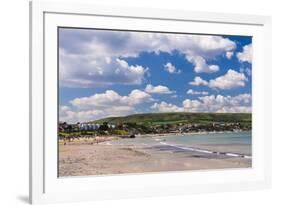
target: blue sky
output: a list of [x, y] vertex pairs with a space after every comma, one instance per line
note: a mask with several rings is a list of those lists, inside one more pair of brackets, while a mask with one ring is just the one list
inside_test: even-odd
[[86, 29], [59, 28], [59, 91], [60, 121], [75, 122], [80, 122], [98, 119], [111, 116], [119, 116], [147, 112], [251, 112], [251, 90], [252, 50], [252, 38], [245, 36], [222, 36], [186, 34], [175, 34], [140, 32], [118, 31]]

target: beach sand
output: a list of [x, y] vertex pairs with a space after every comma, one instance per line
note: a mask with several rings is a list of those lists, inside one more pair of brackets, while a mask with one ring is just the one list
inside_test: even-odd
[[160, 147], [135, 146], [129, 145], [112, 145], [104, 143], [100, 144], [80, 142], [70, 143], [65, 144], [61, 143], [59, 145], [59, 177], [76, 176], [81, 176], [115, 174], [136, 173], [153, 172], [172, 171], [195, 170], [217, 169], [230, 168], [246, 168], [251, 167], [251, 159], [237, 157], [221, 158], [212, 158], [188, 152], [175, 152], [160, 146]]

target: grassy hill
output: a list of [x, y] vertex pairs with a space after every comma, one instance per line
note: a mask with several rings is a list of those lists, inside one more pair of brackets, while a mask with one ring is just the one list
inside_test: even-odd
[[101, 124], [105, 122], [112, 124], [136, 123], [137, 124], [147, 124], [154, 125], [169, 124], [190, 123], [207, 124], [216, 122], [219, 123], [234, 123], [238, 122], [244, 124], [251, 124], [251, 117], [252, 117], [251, 113], [199, 113], [177, 112], [173, 113], [149, 113], [137, 114], [121, 117], [111, 117], [98, 120], [91, 122], [94, 123], [99, 123]]

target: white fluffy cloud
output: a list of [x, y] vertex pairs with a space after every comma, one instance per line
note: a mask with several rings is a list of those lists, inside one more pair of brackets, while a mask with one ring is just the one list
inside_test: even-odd
[[150, 84], [148, 84], [145, 89], [145, 92], [149, 93], [164, 94], [171, 94], [176, 92], [172, 91], [167, 87], [162, 85], [154, 86]]
[[195, 79], [188, 84], [197, 86], [201, 85], [205, 85], [215, 89], [217, 88], [223, 90], [231, 89], [239, 87], [244, 87], [248, 79], [247, 78], [244, 74], [245, 73], [240, 73], [234, 70], [230, 69], [229, 69], [226, 74], [223, 75], [211, 80], [207, 81], [198, 76], [194, 78]]
[[234, 53], [235, 52], [229, 51], [225, 53], [227, 54], [226, 55], [227, 59], [229, 59], [229, 61], [232, 57]]
[[[127, 96], [122, 96], [111, 90], [109, 90], [104, 93], [94, 95], [89, 97], [77, 98], [69, 102], [73, 106], [60, 106], [59, 111], [60, 121], [65, 121], [70, 123], [83, 122], [114, 116], [123, 116], [135, 113], [137, 113], [136, 105], [144, 103], [150, 103], [154, 101], [150, 95], [140, 90], [134, 90]], [[182, 102], [182, 106], [178, 106], [171, 103], [163, 102], [156, 102], [149, 107], [156, 112], [238, 112], [236, 113], [245, 112], [251, 112], [251, 95], [247, 93], [234, 96], [211, 95], [199, 97], [197, 100], [186, 99]]]
[[202, 79], [201, 77], [197, 76], [196, 76], [193, 81], [188, 84], [193, 85], [197, 85], [195, 86], [202, 85], [208, 85], [208, 82], [207, 81]]
[[219, 66], [217, 65], [209, 65], [207, 64], [205, 59], [201, 56], [197, 56], [189, 55], [191, 56], [187, 56], [187, 59], [195, 65], [194, 70], [197, 73], [204, 72], [208, 73], [217, 72], [219, 70]]
[[73, 123], [82, 122], [86, 122], [90, 121], [107, 117], [116, 116], [121, 116], [128, 115], [134, 113], [134, 108], [130, 106], [125, 106], [107, 107], [101, 110], [99, 109], [79, 110], [72, 110], [70, 107], [66, 106], [60, 106], [59, 111], [60, 121], [63, 122]]
[[252, 63], [252, 44], [248, 44], [250, 45], [246, 45], [243, 47], [243, 51], [242, 52], [238, 52], [237, 55], [238, 60], [241, 62], [245, 62]]
[[216, 96], [214, 95], [199, 97], [198, 100], [185, 99], [182, 104], [182, 107], [181, 107], [168, 103], [162, 101], [161, 103], [154, 103], [154, 104], [151, 108], [159, 112], [223, 112], [244, 113], [251, 112], [251, 95], [246, 93], [247, 94], [242, 94], [235, 96], [226, 96], [218, 95]]
[[229, 69], [227, 73], [225, 75], [215, 78], [217, 79], [210, 80], [208, 84], [210, 88], [217, 88], [225, 90], [226, 89], [230, 89], [240, 87], [244, 87], [247, 80], [246, 76], [242, 73], [236, 72], [235, 70]]
[[184, 110], [184, 109], [172, 104], [168, 103], [161, 101], [163, 102], [158, 103], [154, 103], [151, 107], [151, 109], [157, 110], [159, 112], [183, 112]]
[[192, 95], [208, 95], [209, 93], [205, 91], [194, 91], [193, 89], [189, 89], [187, 92], [187, 94]]
[[164, 65], [164, 70], [165, 70], [170, 73], [173, 74], [180, 74], [181, 72], [181, 70], [179, 70], [171, 63], [169, 62]]
[[70, 105], [71, 104], [76, 107], [81, 109], [84, 108], [84, 109], [91, 108], [99, 108], [115, 106], [130, 106], [139, 104], [144, 102], [148, 102], [153, 100], [151, 96], [147, 93], [136, 89], [132, 91], [131, 91], [129, 95], [127, 96], [122, 96], [120, 95], [116, 92], [112, 90], [108, 90], [103, 93], [96, 94], [88, 97], [76, 98], [75, 99], [70, 101]]
[[[77, 87], [90, 87], [99, 85], [118, 84], [140, 84], [144, 78], [148, 68], [138, 65], [130, 65], [123, 59], [127, 57], [136, 57], [142, 52], [154, 52], [157, 54], [160, 52], [166, 52], [171, 53], [176, 50], [184, 55], [186, 59], [194, 65], [195, 72], [214, 72], [220, 69], [217, 65], [209, 65], [207, 62], [216, 58], [216, 56], [232, 51], [237, 47], [234, 41], [218, 36], [191, 35], [183, 34], [166, 34], [137, 32], [103, 31], [75, 29], [64, 29], [60, 31], [60, 47], [59, 51], [60, 71], [60, 86]], [[169, 70], [173, 70], [172, 66], [167, 65]]]
[[191, 100], [187, 99], [183, 102], [183, 106], [186, 111], [195, 112], [251, 112], [251, 95], [249, 94], [239, 94], [241, 95], [233, 96], [211, 95], [209, 96], [199, 97], [199, 100]]
[[141, 84], [148, 70], [149, 69], [139, 65], [130, 65], [124, 60], [118, 58], [102, 56], [101, 57], [93, 55], [93, 56], [66, 53], [68, 52], [60, 48], [60, 70], [59, 68], [60, 76], [60, 85], [68, 87], [91, 87], [96, 85], [100, 85], [125, 84]]
[[140, 90], [135, 89], [130, 92], [127, 96], [121, 96], [116, 92], [112, 90], [108, 90], [103, 93], [99, 93], [88, 97], [75, 98], [69, 102], [72, 107], [66, 106], [61, 106], [59, 111], [60, 121], [75, 122], [82, 122], [113, 116], [122, 116], [130, 114], [137, 112], [136, 105], [144, 103], [153, 102], [154, 100], [149, 94]]

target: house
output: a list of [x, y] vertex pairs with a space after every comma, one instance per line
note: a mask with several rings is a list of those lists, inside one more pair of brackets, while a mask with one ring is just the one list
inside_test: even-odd
[[116, 127], [116, 125], [112, 124], [108, 124], [108, 127], [111, 129], [115, 129]]
[[98, 130], [100, 128], [100, 124], [85, 123], [81, 123], [79, 126], [80, 130], [83, 131], [89, 131]]

